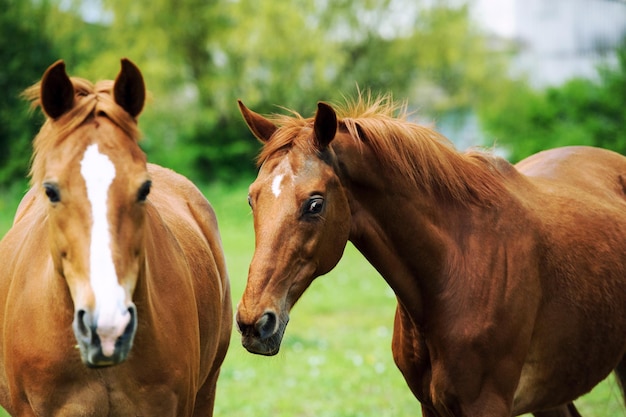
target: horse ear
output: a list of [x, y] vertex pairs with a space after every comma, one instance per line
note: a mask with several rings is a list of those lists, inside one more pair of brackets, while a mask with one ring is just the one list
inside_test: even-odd
[[256, 138], [263, 143], [266, 143], [277, 129], [277, 126], [269, 120], [262, 116], [248, 109], [241, 100], [238, 100], [239, 109], [247, 125]]
[[141, 72], [136, 65], [124, 57], [121, 61], [121, 69], [115, 81], [114, 85], [113, 94], [115, 102], [134, 118], [140, 114], [144, 105], [146, 94], [144, 80]]
[[323, 102], [318, 102], [318, 107], [314, 121], [314, 129], [316, 146], [320, 149], [326, 148], [335, 137], [337, 129], [337, 117], [335, 111], [330, 105]]
[[64, 114], [73, 107], [74, 99], [74, 90], [73, 85], [65, 70], [65, 64], [61, 59], [50, 66], [43, 75], [40, 87], [40, 97], [42, 109], [47, 116], [52, 119], [56, 119]]

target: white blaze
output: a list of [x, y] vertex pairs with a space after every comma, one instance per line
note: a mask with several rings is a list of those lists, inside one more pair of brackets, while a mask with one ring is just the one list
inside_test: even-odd
[[285, 158], [275, 167], [273, 171], [275, 175], [272, 180], [271, 185], [271, 190], [275, 197], [279, 197], [282, 191], [283, 181], [285, 177], [290, 178], [293, 182], [294, 178], [294, 175], [290, 164], [287, 158]]
[[277, 197], [280, 195], [281, 191], [281, 185], [284, 175], [285, 174], [280, 174], [275, 176], [272, 182], [272, 186], [271, 186], [273, 194]]
[[97, 332], [101, 340], [103, 355], [108, 356], [113, 355], [116, 340], [124, 331], [130, 320], [130, 315], [125, 305], [125, 291], [119, 284], [115, 269], [111, 247], [111, 240], [110, 229], [107, 216], [107, 208], [108, 190], [116, 175], [115, 167], [107, 155], [100, 153], [95, 143], [87, 147], [81, 162], [81, 174], [85, 181], [88, 199], [91, 205], [92, 221], [89, 262], [90, 272], [90, 281], [95, 299], [95, 309], [94, 313], [97, 320]]

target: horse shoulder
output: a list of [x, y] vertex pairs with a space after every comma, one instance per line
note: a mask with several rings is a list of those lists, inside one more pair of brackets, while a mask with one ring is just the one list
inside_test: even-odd
[[[9, 296], [10, 286], [41, 283], [46, 281], [46, 277], [41, 276], [44, 271], [36, 271], [32, 269], [42, 265], [50, 266], [49, 257], [49, 249], [47, 239], [48, 231], [46, 221], [45, 207], [41, 207], [34, 195], [29, 192], [23, 199], [18, 208], [13, 225], [4, 236], [0, 242], [0, 306], [5, 306]], [[34, 272], [39, 272], [38, 280], [28, 279]], [[0, 307], [0, 315], [5, 313]]]
[[232, 326], [232, 309], [230, 287], [216, 216], [212, 206], [195, 185], [185, 177], [170, 170], [156, 165], [149, 164], [149, 169], [154, 185], [149, 200], [158, 210], [150, 210], [151, 222], [159, 223], [157, 230], [175, 240], [175, 246], [180, 247], [189, 269], [190, 284], [194, 299], [199, 326], [199, 335], [201, 343], [201, 369], [207, 369], [209, 364], [213, 364], [212, 369], [219, 369], [229, 343]]
[[[213, 208], [197, 187], [185, 177], [169, 169], [150, 164], [149, 169], [155, 186], [150, 198], [152, 203], [156, 205], [163, 222], [170, 227], [180, 242], [191, 250], [195, 246], [204, 246], [203, 250], [207, 252], [216, 268], [216, 272], [220, 277], [219, 282], [221, 286], [228, 283], [226, 267], [216, 215]], [[181, 229], [173, 227], [175, 225], [185, 226]], [[226, 288], [222, 288], [219, 293], [224, 294]], [[198, 245], [197, 238], [205, 243]], [[179, 232], [186, 230], [183, 234]]]
[[398, 301], [395, 315], [392, 342], [392, 350], [394, 361], [403, 375], [409, 387], [415, 396], [422, 402], [428, 403], [432, 402], [430, 390], [431, 372], [431, 362], [427, 347], [425, 343], [424, 336], [415, 323], [400, 301]]
[[14, 224], [20, 221], [24, 215], [26, 213], [32, 210], [34, 205], [36, 201], [37, 192], [34, 188], [30, 188], [21, 200], [16, 211], [13, 222]]
[[[38, 200], [30, 192], [21, 203], [15, 223], [0, 242], [0, 333], [2, 337], [0, 344], [0, 404], [6, 407], [16, 406], [22, 402], [23, 388], [34, 374], [40, 381], [68, 367], [69, 363], [66, 358], [62, 358], [63, 352], [74, 352], [74, 344], [71, 337], [71, 300], [66, 289], [63, 289], [53, 268], [47, 238], [46, 209], [39, 206]], [[66, 320], [70, 317], [65, 328], [55, 332], [52, 323]], [[10, 398], [7, 386], [12, 386]], [[53, 294], [49, 298], [43, 295]]]

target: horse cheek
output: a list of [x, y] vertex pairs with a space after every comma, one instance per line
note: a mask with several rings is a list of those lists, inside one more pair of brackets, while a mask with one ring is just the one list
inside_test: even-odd
[[316, 271], [318, 275], [322, 275], [333, 269], [337, 264], [343, 255], [349, 236], [351, 221], [350, 211], [346, 199], [342, 198], [340, 203], [333, 209], [334, 213], [330, 213], [327, 217], [328, 220], [324, 230], [324, 235], [321, 240], [318, 267]]

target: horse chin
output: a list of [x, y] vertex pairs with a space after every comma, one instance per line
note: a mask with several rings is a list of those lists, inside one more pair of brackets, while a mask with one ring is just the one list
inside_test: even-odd
[[103, 352], [102, 346], [96, 336], [94, 343], [87, 343], [79, 342], [78, 347], [79, 348], [82, 362], [89, 368], [102, 368], [117, 365], [123, 362], [127, 359], [132, 346], [132, 340], [121, 338], [115, 343], [115, 348], [112, 355], [106, 356]]
[[267, 356], [271, 356], [275, 355], [279, 352], [284, 333], [289, 320], [289, 315], [284, 309], [281, 313], [277, 313], [272, 309], [267, 309], [257, 318], [239, 307], [236, 320], [237, 322], [237, 328], [241, 335], [241, 342], [244, 348], [251, 353]]
[[245, 349], [249, 352], [255, 354], [266, 356], [274, 356], [279, 352], [281, 344], [282, 338], [282, 334], [276, 334], [271, 337], [266, 339], [262, 339], [255, 337], [246, 336], [242, 336], [242, 344]]
[[268, 336], [262, 337], [257, 333], [250, 334], [249, 332], [242, 332], [241, 342], [244, 348], [251, 353], [266, 356], [274, 356], [279, 352], [288, 320], [288, 318], [283, 321], [281, 321], [277, 327], [275, 332]]

